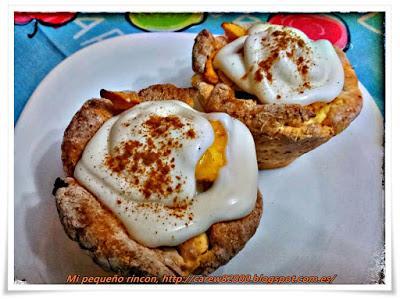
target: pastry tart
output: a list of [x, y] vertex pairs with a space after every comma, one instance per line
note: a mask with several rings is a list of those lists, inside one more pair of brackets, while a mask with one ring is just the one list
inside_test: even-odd
[[[62, 146], [62, 160], [66, 177], [56, 179], [53, 192], [61, 222], [68, 236], [75, 241], [104, 269], [125, 276], [137, 275], [162, 277], [166, 275], [175, 276], [185, 276], [191, 274], [208, 274], [226, 263], [241, 250], [256, 231], [262, 214], [262, 198], [257, 188], [257, 167], [254, 143], [247, 128], [237, 120], [220, 113], [207, 115], [196, 111], [190, 107], [199, 95], [194, 88], [178, 88], [169, 84], [151, 86], [138, 92], [114, 92], [101, 90], [101, 98], [87, 101], [74, 116], [65, 131]], [[246, 156], [249, 166], [243, 170], [247, 178], [247, 186], [235, 187], [232, 180], [239, 164], [233, 161], [239, 151], [234, 148], [239, 143], [240, 154]], [[182, 180], [176, 173], [182, 170]], [[237, 201], [232, 206], [232, 195]], [[213, 131], [215, 136], [206, 136]], [[192, 151], [202, 146], [206, 148]], [[195, 195], [194, 199], [187, 195]]]

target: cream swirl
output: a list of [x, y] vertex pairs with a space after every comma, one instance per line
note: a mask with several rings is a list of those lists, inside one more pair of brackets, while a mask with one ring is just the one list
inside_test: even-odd
[[340, 60], [331, 43], [326, 40], [312, 41], [302, 32], [294, 28], [264, 23], [254, 25], [248, 30], [248, 34], [236, 39], [219, 50], [214, 60], [214, 66], [219, 69], [243, 90], [256, 96], [263, 103], [288, 103], [306, 105], [316, 102], [329, 102], [339, 95], [343, 88], [344, 80], [344, 71]]
[[[98, 131], [86, 147], [82, 156], [75, 169], [74, 177], [89, 190], [119, 218], [133, 239], [148, 247], [175, 246], [206, 231], [211, 225], [217, 222], [236, 219], [246, 216], [254, 208], [257, 196], [257, 180], [258, 174], [255, 147], [250, 131], [239, 121], [223, 113], [213, 113], [207, 114], [196, 111], [180, 101], [153, 101], [140, 104], [108, 120]], [[204, 192], [197, 189], [195, 173], [196, 164], [215, 138], [210, 120], [217, 120], [222, 124], [227, 134], [226, 156], [227, 164], [219, 169], [219, 173], [211, 188]]]

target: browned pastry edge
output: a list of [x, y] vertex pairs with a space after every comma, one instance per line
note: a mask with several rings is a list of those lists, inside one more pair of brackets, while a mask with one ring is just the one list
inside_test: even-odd
[[[304, 106], [296, 104], [258, 104], [256, 99], [240, 99], [236, 97], [234, 88], [224, 83], [210, 84], [202, 80], [202, 71], [206, 65], [202, 63], [214, 54], [212, 53], [222, 47], [220, 37], [214, 37], [207, 30], [203, 30], [196, 37], [192, 52], [193, 70], [198, 74], [193, 77], [193, 86], [197, 88], [201, 94], [200, 102], [206, 112], [225, 112], [245, 123], [253, 135], [256, 147], [259, 169], [266, 169], [286, 166], [299, 156], [317, 147], [342, 131], [355, 119], [362, 109], [362, 96], [358, 84], [358, 79], [344, 52], [339, 49], [335, 49], [342, 63], [345, 76], [344, 87], [339, 96], [329, 103], [321, 104], [317, 107], [313, 105]], [[329, 105], [329, 112], [322, 123], [306, 123], [311, 119], [322, 109]]]
[[[122, 275], [148, 275], [161, 277], [165, 275], [188, 275], [184, 260], [175, 247], [167, 247], [152, 249], [143, 246], [129, 237], [124, 227], [117, 218], [88, 191], [83, 187], [72, 177], [74, 169], [87, 143], [106, 120], [110, 118], [115, 113], [112, 107], [112, 102], [106, 99], [99, 99], [86, 102], [73, 118], [65, 131], [62, 149], [62, 155], [64, 168], [69, 177], [56, 180], [54, 192], [61, 222], [68, 236], [79, 243], [80, 247], [88, 251], [96, 263], [106, 270], [110, 270]], [[208, 274], [227, 262], [241, 250], [257, 229], [262, 213], [262, 197], [258, 192], [256, 205], [252, 212], [247, 216], [241, 219], [213, 224], [207, 232], [209, 247], [208, 251], [200, 256], [199, 263], [191, 274]], [[170, 98], [176, 99], [177, 95], [187, 99], [193, 96], [193, 88], [186, 91], [180, 89], [175, 91], [171, 85], [157, 85], [157, 87], [152, 86], [141, 92], [143, 101], [156, 99], [152, 90], [159, 95], [161, 99], [166, 99], [165, 95], [169, 94]]]
[[215, 40], [213, 36], [210, 32], [206, 30], [202, 30], [196, 37], [192, 52], [192, 66], [193, 70], [197, 73], [204, 73], [207, 60], [212, 54], [215, 50]]

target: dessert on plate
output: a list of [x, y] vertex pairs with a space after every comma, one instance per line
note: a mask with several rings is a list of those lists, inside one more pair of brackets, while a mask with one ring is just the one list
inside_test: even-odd
[[105, 269], [121, 275], [148, 275], [160, 277], [167, 275], [183, 276], [191, 274], [208, 274], [227, 262], [242, 249], [257, 229], [262, 212], [262, 199], [257, 187], [258, 174], [255, 147], [251, 134], [245, 125], [225, 113], [204, 113], [194, 110], [191, 106], [199, 93], [193, 88], [178, 88], [169, 84], [151, 86], [138, 92], [117, 92], [101, 90], [101, 98], [87, 101], [74, 116], [65, 131], [62, 146], [62, 160], [66, 177], [57, 179], [53, 191], [61, 222], [68, 236], [89, 253], [95, 262]]
[[195, 73], [192, 79], [192, 84], [200, 93], [200, 102], [205, 112], [224, 112], [242, 121], [251, 131], [255, 142], [259, 169], [276, 168], [286, 166], [298, 157], [324, 143], [344, 130], [357, 117], [362, 107], [362, 97], [357, 77], [344, 52], [334, 46], [327, 40], [311, 40], [301, 31], [291, 27], [262, 23], [255, 24], [248, 28], [232, 23], [222, 23], [225, 35], [213, 36], [208, 30], [202, 30], [195, 39], [192, 54], [192, 67]]

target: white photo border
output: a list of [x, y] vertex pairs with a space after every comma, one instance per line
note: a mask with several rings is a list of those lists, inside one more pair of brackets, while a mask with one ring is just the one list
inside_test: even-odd
[[[248, 5], [225, 5], [154, 5], [129, 5], [125, 4], [117, 5], [104, 3], [100, 0], [96, 5], [90, 4], [75, 4], [67, 5], [57, 2], [51, 5], [25, 3], [16, 0], [17, 4], [8, 5], [8, 42], [8, 88], [7, 115], [6, 119], [7, 125], [8, 145], [6, 152], [8, 172], [5, 178], [7, 183], [8, 199], [8, 290], [24, 291], [53, 290], [128, 290], [136, 289], [141, 290], [157, 289], [162, 290], [179, 290], [183, 289], [202, 290], [206, 289], [231, 290], [247, 290], [251, 289], [260, 290], [344, 290], [371, 291], [392, 291], [392, 182], [391, 178], [392, 172], [392, 146], [391, 142], [392, 132], [392, 116], [391, 93], [392, 71], [390, 63], [392, 56], [392, 34], [391, 30], [392, 24], [392, 6], [388, 4], [382, 4], [378, 1], [373, 4], [350, 4], [324, 5], [302, 1], [307, 3], [292, 2], [291, 4], [273, 5]], [[385, 273], [385, 284], [369, 285], [354, 284], [348, 285], [266, 285], [259, 284], [253, 285], [179, 285], [106, 285], [42, 284], [19, 284], [14, 282], [14, 126], [13, 122], [14, 108], [14, 21], [13, 17], [15, 11], [55, 11], [116, 12], [134, 11], [149, 12], [176, 12], [199, 11], [222, 12], [314, 12], [364, 12], [377, 11], [385, 13], [385, 175], [385, 262], [386, 266]]]

